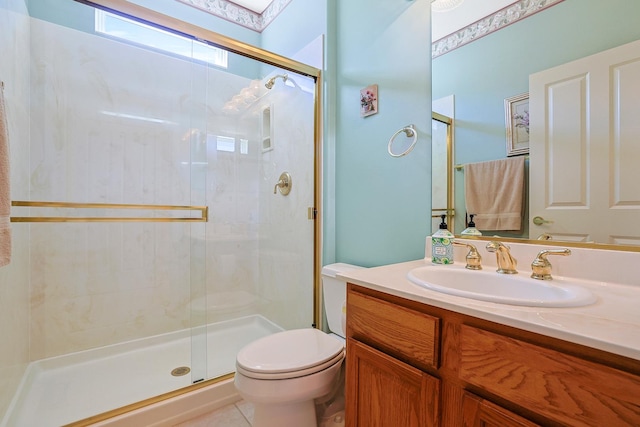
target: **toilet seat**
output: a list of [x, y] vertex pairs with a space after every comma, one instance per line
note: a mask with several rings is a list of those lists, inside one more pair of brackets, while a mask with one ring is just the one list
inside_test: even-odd
[[247, 370], [243, 368], [238, 364], [236, 364], [236, 373], [241, 374], [249, 378], [265, 380], [275, 380], [292, 379], [314, 374], [322, 371], [342, 361], [344, 357], [344, 352], [341, 352], [333, 358], [323, 363], [309, 368], [293, 371], [272, 373], [268, 372], [260, 372]]
[[285, 331], [264, 337], [246, 346], [238, 353], [236, 361], [237, 372], [251, 378], [262, 379], [275, 379], [294, 378], [312, 374], [320, 371], [342, 361], [344, 357], [344, 344], [337, 339], [317, 329], [308, 328]]

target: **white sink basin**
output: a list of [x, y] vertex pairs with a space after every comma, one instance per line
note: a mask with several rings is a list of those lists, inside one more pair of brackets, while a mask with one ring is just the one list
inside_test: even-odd
[[536, 307], [577, 307], [591, 304], [597, 300], [591, 292], [575, 283], [562, 279], [547, 281], [533, 279], [524, 273], [509, 275], [499, 274], [493, 270], [469, 270], [457, 265], [439, 266], [434, 265], [421, 267], [411, 270], [406, 277], [413, 283], [430, 290], [463, 297], [497, 303]]

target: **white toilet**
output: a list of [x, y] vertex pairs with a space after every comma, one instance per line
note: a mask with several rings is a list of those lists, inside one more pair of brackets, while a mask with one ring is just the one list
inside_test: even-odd
[[285, 426], [306, 427], [317, 427], [316, 400], [326, 397], [336, 389], [337, 381], [343, 379], [340, 375], [345, 352], [343, 307], [346, 299], [346, 283], [336, 278], [336, 273], [362, 267], [341, 263], [324, 266], [322, 270], [322, 284], [325, 308], [330, 334], [311, 328], [284, 331], [261, 338], [249, 344], [238, 352], [236, 362], [235, 387], [244, 400], [254, 405], [254, 418], [253, 427], [281, 427]]

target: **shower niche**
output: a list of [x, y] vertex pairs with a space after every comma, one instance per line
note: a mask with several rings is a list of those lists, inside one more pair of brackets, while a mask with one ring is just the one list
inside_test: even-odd
[[274, 122], [273, 117], [274, 106], [271, 104], [262, 108], [260, 124], [261, 128], [261, 132], [262, 152], [267, 152], [273, 150], [273, 134], [272, 123]]

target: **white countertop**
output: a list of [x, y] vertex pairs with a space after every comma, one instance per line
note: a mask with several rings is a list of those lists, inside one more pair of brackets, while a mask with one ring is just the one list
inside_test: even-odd
[[[413, 261], [365, 269], [352, 270], [337, 275], [339, 278], [364, 287], [456, 312], [591, 347], [631, 358], [640, 361], [640, 287], [627, 284], [621, 284], [587, 281], [585, 286], [597, 297], [597, 301], [589, 306], [567, 308], [525, 307], [487, 302], [449, 295], [423, 288], [409, 281], [406, 276], [409, 271], [415, 268], [432, 264], [425, 260]], [[522, 271], [518, 274], [530, 274], [530, 272]]]

